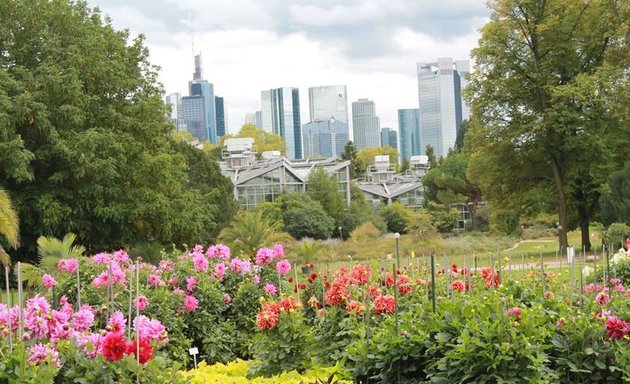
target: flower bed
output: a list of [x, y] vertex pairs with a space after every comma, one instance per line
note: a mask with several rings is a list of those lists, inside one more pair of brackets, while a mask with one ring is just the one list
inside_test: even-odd
[[[2, 336], [1, 378], [23, 382], [72, 382], [73, 378], [92, 375], [94, 382], [126, 381], [138, 376], [148, 382], [172, 382], [210, 378], [222, 374], [210, 365], [244, 359], [252, 362], [227, 365], [244, 380], [246, 375], [291, 378], [314, 367], [338, 366], [340, 377], [357, 382], [465, 382], [475, 380], [490, 382], [574, 383], [622, 382], [630, 379], [629, 295], [621, 280], [609, 275], [580, 289], [579, 279], [569, 282], [552, 271], [531, 270], [517, 275], [499, 264], [471, 270], [468, 266], [438, 267], [433, 277], [427, 260], [415, 259], [398, 269], [387, 263], [358, 264], [333, 270], [317, 269], [307, 274], [300, 273], [285, 259], [282, 245], [260, 249], [251, 260], [232, 256], [229, 248], [219, 244], [206, 249], [200, 246], [182, 254], [167, 255], [157, 266], [129, 260], [126, 252], [102, 253], [85, 260], [60, 260], [57, 271], [51, 271], [43, 278], [42, 295], [31, 299], [23, 310], [23, 328], [17, 327], [19, 308], [0, 307], [0, 332]], [[200, 369], [179, 376], [179, 363], [191, 368], [190, 347], [199, 349]], [[294, 376], [277, 376], [295, 370]]]

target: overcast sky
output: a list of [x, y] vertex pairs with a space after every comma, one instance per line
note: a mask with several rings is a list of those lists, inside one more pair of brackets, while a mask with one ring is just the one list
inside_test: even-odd
[[245, 114], [260, 109], [260, 90], [290, 86], [299, 88], [303, 123], [308, 122], [308, 87], [339, 84], [347, 85], [349, 104], [359, 98], [375, 100], [377, 114], [381, 120], [381, 126], [397, 129], [397, 108], [418, 108], [416, 62], [434, 62], [439, 57], [468, 58], [479, 37], [478, 29], [488, 20], [489, 13], [482, 0], [156, 0], [89, 0], [90, 5], [99, 7], [103, 13], [111, 16], [116, 29], [128, 28], [133, 36], [143, 33], [151, 53], [151, 63], [161, 66], [160, 79], [167, 93], [180, 92], [187, 96], [187, 84], [193, 73], [193, 51], [202, 53], [204, 78], [214, 84], [216, 94], [225, 97], [230, 132], [237, 132], [243, 122]]

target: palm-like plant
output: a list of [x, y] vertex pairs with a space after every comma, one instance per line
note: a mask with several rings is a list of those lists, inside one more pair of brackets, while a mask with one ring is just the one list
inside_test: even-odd
[[[16, 249], [19, 245], [19, 218], [12, 205], [9, 195], [5, 190], [0, 188], [0, 235], [5, 237], [11, 247]], [[0, 244], [0, 262], [6, 266], [10, 264], [10, 257]]]
[[252, 258], [257, 250], [262, 246], [269, 246], [276, 242], [286, 241], [292, 238], [289, 235], [280, 231], [280, 224], [265, 219], [260, 211], [241, 211], [235, 218], [230, 227], [223, 229], [219, 236], [219, 240], [230, 245], [234, 254], [244, 253], [247, 257]]
[[41, 284], [41, 278], [43, 273], [47, 273], [52, 275], [56, 275], [57, 265], [60, 259], [79, 258], [84, 254], [85, 250], [83, 246], [73, 244], [76, 239], [76, 235], [72, 233], [67, 233], [61, 241], [54, 237], [40, 236], [37, 241], [38, 247], [38, 254], [39, 258], [37, 266], [27, 263], [22, 263], [22, 271], [23, 279], [29, 286], [33, 286]]
[[304, 265], [305, 265], [312, 261], [317, 255], [317, 254], [327, 247], [320, 242], [315, 240], [303, 239], [298, 247], [292, 250], [296, 256], [296, 260]]

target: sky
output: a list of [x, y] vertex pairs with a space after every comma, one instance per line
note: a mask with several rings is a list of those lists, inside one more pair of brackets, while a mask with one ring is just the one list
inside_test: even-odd
[[349, 114], [351, 118], [351, 102], [361, 98], [373, 100], [382, 126], [397, 129], [397, 109], [418, 107], [416, 62], [436, 62], [438, 57], [468, 59], [479, 38], [479, 30], [490, 17], [483, 0], [176, 0], [88, 0], [89, 4], [111, 17], [115, 29], [129, 29], [132, 37], [144, 33], [151, 63], [161, 67], [159, 78], [166, 93], [181, 92], [185, 97], [194, 69], [193, 53], [202, 53], [204, 79], [214, 84], [215, 94], [224, 97], [228, 115], [228, 131], [235, 134], [244, 122], [245, 114], [260, 109], [262, 90], [289, 86], [299, 88], [302, 123], [308, 122], [308, 87], [329, 85], [347, 85]]

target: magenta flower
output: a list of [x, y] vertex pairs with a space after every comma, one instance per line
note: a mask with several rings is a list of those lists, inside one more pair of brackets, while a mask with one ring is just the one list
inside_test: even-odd
[[203, 254], [195, 254], [193, 258], [193, 263], [197, 271], [200, 271], [207, 272], [209, 264], [207, 259], [206, 258]]
[[147, 307], [148, 303], [148, 299], [143, 295], [141, 295], [134, 299], [133, 302], [134, 307], [138, 308], [139, 311], [143, 311]]
[[42, 277], [42, 281], [44, 286], [48, 289], [49, 289], [56, 285], [57, 283], [53, 276], [52, 276], [48, 274], [44, 274]]
[[241, 274], [250, 273], [251, 271], [251, 263], [248, 261], [236, 258], [231, 261], [230, 266], [231, 271], [236, 274]]
[[622, 320], [615, 316], [612, 316], [607, 319], [605, 327], [606, 332], [609, 337], [613, 339], [621, 339], [630, 332], [630, 323]]
[[163, 284], [163, 282], [160, 277], [160, 276], [154, 274], [150, 274], [148, 277], [148, 284], [154, 287], [157, 287]]
[[269, 295], [274, 296], [277, 294], [277, 289], [275, 285], [270, 283], [268, 283], [264, 285], [264, 289]]
[[596, 301], [598, 304], [603, 306], [603, 305], [607, 304], [610, 300], [610, 298], [608, 294], [604, 292], [600, 292], [596, 297]]
[[96, 288], [100, 288], [104, 287], [108, 285], [109, 278], [107, 272], [102, 272], [101, 274], [92, 281], [92, 283]]
[[110, 261], [111, 257], [112, 256], [108, 253], [103, 252], [95, 255], [92, 257], [92, 261], [96, 264], [106, 264]]
[[62, 259], [58, 261], [57, 267], [60, 272], [65, 272], [74, 273], [77, 271], [78, 263], [77, 258], [72, 258], [74, 259]]
[[273, 249], [263, 247], [258, 250], [256, 256], [255, 260], [255, 264], [259, 266], [264, 266], [272, 262], [275, 257], [275, 255]]
[[72, 325], [76, 331], [81, 332], [87, 331], [93, 324], [94, 319], [95, 315], [91, 307], [86, 304], [81, 307], [80, 310], [75, 313], [73, 318]]
[[187, 295], [184, 300], [184, 308], [189, 312], [193, 312], [197, 310], [198, 308], [198, 300], [194, 297], [195, 296]]
[[126, 251], [121, 249], [121, 250], [116, 251], [112, 256], [112, 258], [116, 261], [120, 263], [125, 263], [130, 261], [130, 259]]
[[126, 320], [123, 314], [120, 310], [116, 310], [109, 318], [107, 324], [107, 330], [111, 332], [119, 332], [124, 333], [126, 328]]
[[620, 293], [625, 291], [625, 289], [623, 285], [622, 284], [618, 284], [614, 287], [615, 289], [615, 291], [620, 292]]
[[509, 309], [506, 311], [506, 315], [512, 317], [512, 315], [515, 319], [515, 321], [519, 321], [522, 314], [522, 310], [521, 309], [517, 307], [512, 307], [514, 308]]
[[196, 277], [191, 276], [187, 278], [187, 291], [191, 292], [195, 289], [197, 282], [195, 278]]
[[230, 248], [222, 244], [217, 244], [208, 248], [206, 255], [209, 258], [216, 258], [224, 260], [229, 260], [231, 255], [231, 253]]
[[162, 323], [158, 320], [150, 319], [145, 316], [140, 316], [135, 318], [133, 322], [134, 331], [138, 337], [146, 339], [150, 342], [155, 340], [160, 344], [165, 343], [168, 339], [168, 335], [166, 329]]
[[225, 274], [226, 268], [225, 264], [221, 262], [222, 263], [218, 263], [215, 267], [215, 272], [217, 276], [218, 276], [220, 280], [223, 280]]
[[284, 257], [284, 249], [282, 244], [276, 243], [273, 247], [274, 258], [280, 258]]
[[224, 304], [226, 305], [230, 304], [232, 300], [231, 296], [227, 293], [225, 293], [223, 294], [224, 300]]
[[28, 362], [36, 365], [40, 365], [46, 363], [54, 364], [58, 367], [62, 366], [60, 361], [58, 351], [45, 345], [39, 343], [34, 345], [29, 348], [29, 355]]
[[257, 285], [260, 284], [260, 277], [257, 275], [256, 274], [253, 278], [254, 285], [255, 284]]
[[285, 275], [290, 271], [291, 267], [291, 266], [290, 262], [286, 259], [283, 260], [277, 263], [276, 268], [279, 274], [281, 275]]

